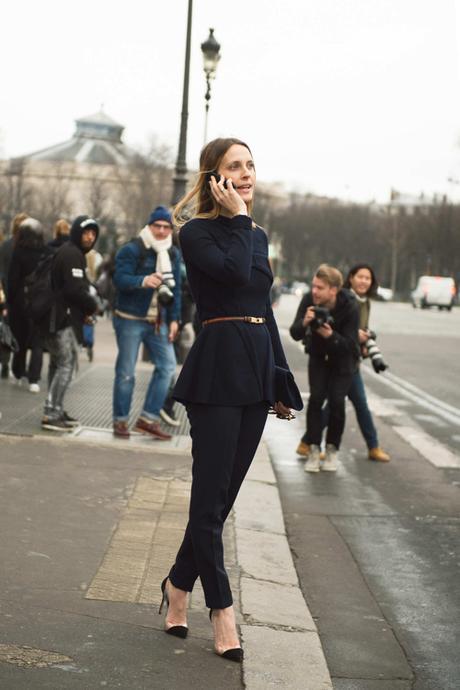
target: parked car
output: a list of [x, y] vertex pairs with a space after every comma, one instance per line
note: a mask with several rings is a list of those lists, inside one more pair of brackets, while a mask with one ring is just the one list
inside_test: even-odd
[[380, 286], [378, 286], [376, 294], [376, 299], [377, 299], [381, 301], [391, 301], [393, 298], [393, 290]]
[[432, 276], [421, 276], [418, 280], [417, 286], [411, 294], [412, 303], [414, 308], [419, 307], [423, 309], [436, 305], [439, 309], [446, 309], [450, 311], [453, 305], [456, 292], [455, 283], [452, 277]]
[[310, 288], [308, 284], [304, 282], [298, 281], [294, 281], [291, 286], [290, 291], [290, 293], [296, 295], [297, 297], [301, 297], [305, 294], [310, 292]]

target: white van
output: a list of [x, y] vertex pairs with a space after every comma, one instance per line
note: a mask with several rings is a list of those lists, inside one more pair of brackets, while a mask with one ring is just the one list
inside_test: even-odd
[[450, 311], [453, 305], [455, 294], [455, 284], [453, 278], [437, 276], [421, 276], [418, 280], [417, 286], [411, 294], [412, 303], [414, 308], [419, 307], [423, 309], [432, 306], [436, 306], [440, 309], [444, 308]]

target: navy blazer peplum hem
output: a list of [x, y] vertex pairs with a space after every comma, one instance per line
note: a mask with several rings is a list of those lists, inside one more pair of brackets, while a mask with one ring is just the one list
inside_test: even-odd
[[228, 406], [253, 404], [262, 401], [275, 403], [275, 365], [288, 368], [270, 303], [270, 290], [273, 278], [268, 259], [268, 242], [264, 231], [257, 226], [254, 230], [249, 216], [237, 216], [231, 219], [220, 216], [214, 220], [196, 218], [185, 224], [180, 233], [180, 242], [191, 291], [196, 303], [200, 321], [221, 316], [254, 316], [265, 317], [266, 323], [261, 325], [235, 321], [220, 322], [204, 326], [188, 355], [174, 389], [174, 398], [183, 403], [197, 403]]

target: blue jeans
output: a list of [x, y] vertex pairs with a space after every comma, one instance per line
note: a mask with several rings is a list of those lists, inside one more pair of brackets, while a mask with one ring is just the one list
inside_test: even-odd
[[176, 360], [173, 344], [168, 341], [168, 326], [163, 322], [158, 331], [155, 325], [141, 320], [131, 320], [114, 316], [113, 323], [116, 335], [118, 350], [115, 371], [115, 378], [113, 396], [113, 421], [128, 421], [135, 382], [135, 368], [141, 342], [145, 346], [155, 367], [146, 395], [141, 416], [150, 421], [158, 421], [160, 417], [160, 412], [167, 394], [171, 380], [175, 372]]
[[[347, 396], [351, 402], [355, 410], [357, 420], [359, 427], [369, 449], [378, 447], [378, 438], [377, 433], [367, 401], [363, 380], [359, 368], [358, 368], [353, 377]], [[329, 413], [328, 404], [322, 409], [322, 426], [323, 430], [328, 425]]]

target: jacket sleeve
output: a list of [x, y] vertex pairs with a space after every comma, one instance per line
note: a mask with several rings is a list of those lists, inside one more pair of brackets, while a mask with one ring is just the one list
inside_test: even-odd
[[176, 250], [174, 259], [172, 263], [172, 270], [175, 282], [175, 286], [173, 290], [174, 298], [173, 302], [167, 309], [167, 320], [169, 324], [172, 321], [181, 321], [182, 292], [181, 287], [182, 280], [181, 265], [181, 256], [179, 250]]
[[[85, 315], [89, 315], [94, 314], [97, 310], [97, 303], [91, 296], [89, 292], [89, 285], [85, 275], [84, 262], [84, 258], [82, 263], [74, 253], [67, 253], [65, 259], [61, 260], [59, 269], [62, 277], [62, 294], [65, 300], [70, 306], [74, 306], [81, 310]], [[59, 257], [55, 260], [59, 262]]]
[[115, 270], [113, 276], [113, 282], [116, 288], [122, 292], [129, 292], [135, 289], [142, 288], [142, 283], [145, 276], [136, 274], [139, 261], [139, 256], [133, 243], [129, 243], [123, 247], [117, 252], [115, 260]]
[[294, 320], [290, 328], [290, 334], [292, 338], [296, 341], [301, 341], [304, 337], [306, 332], [306, 328], [303, 324], [303, 319], [305, 315], [306, 310], [312, 303], [310, 294], [305, 294], [302, 299], [297, 310]]
[[224, 251], [218, 247], [215, 240], [203, 221], [196, 219], [189, 222], [180, 232], [180, 244], [185, 259], [217, 282], [226, 285], [243, 286], [249, 282], [251, 273], [252, 255], [252, 221], [249, 216], [239, 215], [232, 218], [230, 222], [231, 240], [228, 250]]
[[352, 355], [355, 359], [359, 359], [360, 351], [358, 336], [359, 322], [359, 309], [357, 303], [350, 304], [349, 312], [340, 333], [334, 330], [332, 336], [324, 340], [327, 353], [334, 356], [347, 355]]
[[20, 299], [19, 291], [21, 286], [21, 272], [22, 274], [20, 256], [17, 251], [13, 251], [9, 265], [6, 286], [7, 301], [10, 306]]

